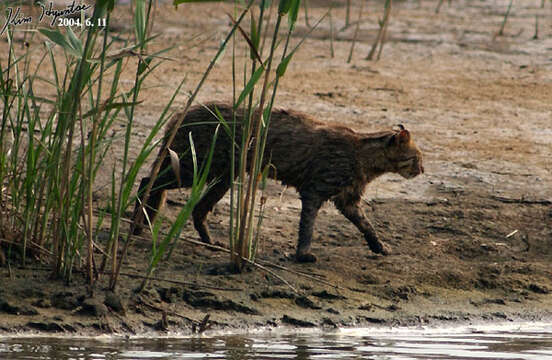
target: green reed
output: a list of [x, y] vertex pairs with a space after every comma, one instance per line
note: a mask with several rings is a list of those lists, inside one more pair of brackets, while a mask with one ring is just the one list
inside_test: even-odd
[[[279, 0], [274, 27], [270, 28], [272, 11], [266, 11], [272, 4], [268, 1], [262, 0], [259, 4], [258, 16], [251, 12], [250, 31], [248, 36], [241, 30], [241, 35], [246, 41], [246, 48], [249, 53], [248, 63], [244, 64], [243, 80], [244, 86], [238, 94], [235, 53], [233, 53], [233, 76], [234, 110], [243, 109], [244, 115], [241, 126], [241, 138], [237, 138], [233, 128], [234, 143], [239, 144], [237, 156], [231, 155], [232, 178], [230, 226], [229, 237], [231, 252], [231, 264], [235, 270], [241, 271], [246, 264], [255, 259], [263, 218], [265, 199], [263, 194], [258, 199], [258, 192], [263, 192], [272, 165], [263, 158], [270, 125], [271, 115], [280, 81], [285, 74], [290, 61], [302, 43], [310, 33], [306, 34], [297, 45], [290, 50], [290, 40], [295, 29], [300, 7], [300, 0]], [[281, 28], [283, 19], [287, 17], [288, 29], [281, 34]], [[268, 44], [268, 53], [263, 60], [264, 49], [263, 44]], [[260, 42], [260, 38], [270, 38], [269, 42]], [[311, 30], [311, 31], [320, 23], [321, 19]], [[240, 160], [236, 164], [234, 158]], [[273, 65], [277, 60], [278, 66]]]
[[[153, 0], [135, 0], [134, 33], [124, 41], [122, 50], [104, 28], [86, 26], [82, 28], [34, 28], [28, 41], [34, 45], [43, 40], [39, 45], [20, 48], [13, 42], [13, 32], [19, 30], [8, 27], [6, 34], [9, 48], [7, 65], [0, 64], [0, 97], [3, 105], [0, 132], [0, 212], [0, 232], [10, 261], [20, 260], [25, 266], [29, 254], [49, 262], [55, 275], [70, 282], [74, 269], [83, 267], [90, 284], [94, 283], [102, 269], [96, 266], [95, 254], [99, 251], [104, 254], [103, 264], [110, 263], [112, 268], [110, 284], [115, 287], [117, 274], [126, 252], [118, 252], [120, 232], [123, 216], [135, 200], [133, 189], [137, 174], [157, 144], [155, 138], [170, 116], [169, 109], [182, 84], [178, 87], [141, 145], [136, 159], [130, 159], [129, 148], [138, 142], [132, 135], [135, 114], [140, 103], [140, 92], [145, 81], [163, 62], [158, 56], [169, 49], [148, 55], [147, 46], [155, 37], [149, 34]], [[123, 136], [123, 158], [113, 164], [109, 210], [101, 212], [99, 217], [93, 197], [96, 176], [109, 150], [119, 138], [113, 135], [122, 124], [126, 129]], [[96, 25], [98, 19], [105, 19], [108, 30], [115, 0], [97, 0], [90, 21]], [[124, 70], [123, 62], [130, 57], [136, 58], [134, 82], [129, 91], [120, 88], [120, 80]], [[110, 226], [108, 244], [104, 244], [97, 238], [103, 224]], [[37, 69], [48, 67], [51, 78], [44, 77]], [[31, 61], [36, 52], [40, 54], [38, 64]], [[205, 185], [198, 181], [195, 192]]]

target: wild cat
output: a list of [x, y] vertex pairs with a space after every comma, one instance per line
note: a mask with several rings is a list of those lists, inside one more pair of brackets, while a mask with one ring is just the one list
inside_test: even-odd
[[[300, 112], [276, 109], [272, 111], [270, 126], [264, 153], [265, 166], [268, 162], [276, 170], [270, 175], [286, 185], [294, 187], [299, 194], [302, 202], [296, 258], [298, 262], [315, 262], [316, 258], [311, 252], [311, 243], [314, 223], [318, 212], [324, 202], [332, 201], [338, 210], [361, 231], [371, 250], [375, 253], [386, 255], [390, 253], [389, 247], [379, 240], [374, 228], [360, 207], [360, 200], [366, 185], [377, 177], [386, 173], [397, 173], [408, 179], [423, 173], [422, 153], [413, 141], [410, 132], [400, 125], [400, 130], [392, 130], [373, 133], [358, 133], [344, 126], [326, 124]], [[207, 158], [218, 121], [213, 114], [218, 111], [229, 123], [233, 118], [232, 106], [224, 103], [211, 103], [194, 107], [188, 111], [170, 149], [181, 155], [189, 151], [188, 132], [192, 133], [198, 164]], [[193, 209], [194, 226], [203, 242], [210, 243], [211, 239], [205, 221], [208, 214], [229, 189], [231, 182], [230, 175], [231, 137], [223, 132], [219, 132], [208, 180], [217, 181]], [[193, 177], [193, 165], [192, 156], [180, 156], [180, 183], [176, 179], [168, 156], [163, 160], [162, 169], [155, 181], [146, 208], [149, 218], [153, 220], [165, 197], [165, 191], [179, 187], [191, 187]], [[167, 132], [171, 130], [183, 114], [176, 114], [167, 125]], [[241, 124], [244, 113], [238, 109], [235, 113], [237, 124]], [[140, 182], [139, 199], [149, 180], [145, 178]], [[136, 224], [135, 233], [141, 233], [143, 224]], [[237, 126], [236, 137], [241, 139], [241, 128]]]

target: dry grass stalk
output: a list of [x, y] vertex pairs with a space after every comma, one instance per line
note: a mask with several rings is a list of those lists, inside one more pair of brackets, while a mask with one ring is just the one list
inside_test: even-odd
[[330, 31], [330, 52], [331, 58], [334, 58], [335, 54], [334, 49], [334, 35], [335, 37], [333, 23], [332, 13], [331, 8], [329, 12]]
[[356, 26], [354, 35], [349, 54], [347, 61], [347, 63], [350, 63], [352, 59], [353, 54], [355, 45], [358, 37], [358, 33], [360, 28], [360, 24], [364, 7], [364, 1], [361, 1], [361, 2], [358, 19]]
[[[442, 5], [444, 1], [445, 0], [439, 0], [439, 2], [435, 10], [435, 14], [438, 14]], [[450, 2], [449, 3], [450, 5]]]
[[345, 28], [349, 26], [350, 22], [350, 16], [351, 0], [347, 0], [346, 9], [345, 27]]
[[535, 16], [535, 28], [534, 37], [533, 35], [532, 39], [537, 40], [539, 37], [539, 17], [537, 13]]
[[387, 0], [385, 4], [384, 16], [382, 21], [379, 22], [380, 27], [375, 41], [366, 59], [369, 60], [373, 60], [375, 53], [379, 45], [379, 48], [376, 61], [380, 59], [384, 43], [385, 43], [385, 39], [388, 25], [392, 8], [392, 0]]
[[506, 12], [500, 29], [498, 33], [498, 36], [503, 36], [506, 23], [510, 13], [513, 2], [513, 0], [510, 0], [510, 2], [509, 4]]
[[311, 27], [309, 22], [308, 13], [308, 0], [304, 0], [303, 2], [305, 14], [305, 24], [307, 28], [309, 28]]

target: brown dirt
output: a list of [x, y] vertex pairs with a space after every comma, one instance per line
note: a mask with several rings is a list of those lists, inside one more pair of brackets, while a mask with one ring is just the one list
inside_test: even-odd
[[[155, 276], [196, 285], [153, 281], [146, 292], [138, 296], [131, 293], [141, 280], [125, 276], [117, 296], [108, 295], [107, 308], [102, 304], [106, 295], [99, 284], [95, 301], [88, 299], [77, 272], [73, 286], [48, 280], [48, 271], [0, 268], [0, 331], [140, 332], [165, 329], [191, 331], [192, 323], [209, 314], [214, 328], [247, 328], [290, 324], [300, 326], [348, 326], [372, 324], [403, 325], [456, 321], [535, 319], [550, 318], [552, 306], [552, 156], [551, 4], [547, 1], [545, 9], [534, 8], [536, 2], [515, 3], [503, 37], [496, 36], [509, 1], [464, 1], [445, 2], [439, 14], [433, 13], [437, 1], [396, 2], [382, 59], [378, 63], [364, 60], [374, 38], [383, 5], [369, 2], [352, 63], [346, 63], [354, 28], [336, 34], [334, 59], [330, 57], [329, 25], [326, 20], [311, 35], [291, 63], [278, 93], [277, 106], [305, 111], [325, 121], [339, 122], [361, 131], [381, 130], [403, 122], [424, 153], [425, 174], [407, 182], [397, 176], [384, 176], [367, 187], [365, 208], [382, 239], [394, 248], [392, 256], [373, 256], [359, 232], [329, 204], [322, 208], [316, 223], [313, 250], [320, 260], [314, 264], [294, 263], [300, 205], [296, 192], [270, 182], [259, 258], [297, 272], [305, 272], [324, 282], [270, 267], [297, 289], [298, 295], [274, 276], [257, 269], [238, 275], [225, 271], [230, 256], [182, 241], [169, 264], [164, 263]], [[151, 78], [137, 114], [137, 141], [145, 134], [180, 80], [187, 75], [185, 91], [192, 90], [229, 27], [225, 12], [232, 9], [228, 4], [181, 5], [177, 12], [169, 5], [158, 6], [155, 31], [161, 34], [150, 51], [176, 45], [166, 56], [174, 58]], [[229, 50], [200, 92], [199, 101], [231, 100], [230, 54]], [[230, 201], [225, 196], [208, 220], [212, 235], [225, 245]], [[132, 248], [125, 272], [143, 273], [150, 240], [138, 240]], [[100, 177], [96, 194], [100, 207], [106, 200], [111, 168], [108, 163]], [[172, 191], [165, 215], [173, 218], [187, 194]], [[310, 1], [311, 24], [328, 10], [327, 1]], [[333, 16], [336, 30], [342, 28], [345, 10], [336, 0]], [[117, 12], [118, 26], [124, 31], [130, 15], [122, 6]], [[541, 13], [539, 39], [533, 40], [534, 14]], [[183, 231], [184, 238], [198, 239], [190, 223]], [[130, 59], [123, 82], [132, 80], [133, 63]], [[175, 110], [187, 102], [184, 92], [176, 98]], [[301, 18], [296, 41], [307, 31]], [[123, 300], [125, 311], [116, 312], [118, 298]], [[114, 148], [112, 158], [121, 158], [122, 149]]]

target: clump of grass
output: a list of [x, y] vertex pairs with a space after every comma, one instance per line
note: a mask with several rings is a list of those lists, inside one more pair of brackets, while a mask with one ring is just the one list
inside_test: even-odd
[[[39, 62], [50, 66], [53, 80], [46, 80], [39, 75], [38, 66], [33, 69], [29, 49], [17, 50], [13, 43], [13, 29], [8, 28], [9, 53], [7, 66], [0, 64], [3, 109], [0, 131], [0, 143], [3, 148], [8, 138], [13, 137], [9, 150], [0, 153], [0, 213], [0, 234], [11, 239], [7, 247], [8, 261], [14, 261], [16, 252], [24, 265], [30, 249], [51, 264], [53, 274], [70, 282], [75, 268], [85, 269], [89, 285], [93, 285], [106, 267], [110, 268], [109, 289], [115, 289], [127, 251], [132, 242], [133, 225], [121, 244], [123, 216], [136, 199], [132, 192], [137, 174], [157, 145], [156, 136], [171, 115], [169, 110], [184, 81], [177, 88], [140, 146], [137, 157], [131, 160], [129, 148], [139, 141], [133, 140], [134, 119], [141, 103], [140, 94], [147, 79], [163, 62], [160, 56], [166, 49], [152, 54], [148, 53], [148, 45], [156, 36], [151, 36], [153, 0], [135, 0], [134, 5], [134, 31], [119, 49], [108, 31], [115, 0], [97, 0], [91, 20], [106, 18], [107, 30], [89, 26], [79, 30], [39, 28], [38, 32], [44, 41]], [[291, 48], [290, 41], [298, 16], [301, 0], [279, 0], [274, 26], [270, 27], [271, 1], [261, 0], [258, 17], [251, 13], [250, 34], [243, 31], [241, 24], [255, 2], [250, 0], [245, 5], [235, 2], [240, 14], [187, 102], [184, 112], [189, 109], [211, 71], [224, 52], [230, 40], [237, 42], [236, 31], [240, 32], [250, 54], [250, 72], [244, 71], [244, 88], [238, 92], [234, 76], [234, 109], [245, 108], [247, 114], [242, 125], [246, 130], [242, 139], [234, 139], [240, 145], [239, 162], [233, 165], [231, 228], [229, 232], [232, 265], [240, 271], [247, 262], [254, 260], [263, 220], [264, 197], [258, 198], [257, 191], [263, 189], [267, 178], [269, 165], [263, 167], [263, 157], [271, 113], [279, 83], [299, 45]], [[210, 187], [207, 182], [210, 160], [201, 166], [196, 164], [191, 196], [167, 234], [160, 238], [159, 223], [151, 224], [153, 238], [150, 258], [142, 288], [165, 254], [169, 258], [183, 226], [195, 205]], [[93, 197], [97, 172], [104, 167], [104, 160], [117, 139], [113, 134], [120, 124], [124, 126], [122, 159], [112, 164], [109, 202], [106, 209], [99, 211]], [[122, 62], [131, 57], [135, 59], [134, 81], [130, 89], [123, 90], [119, 85], [125, 66]], [[176, 124], [167, 137], [158, 160], [168, 152], [180, 124]], [[42, 96], [35, 91], [37, 82], [44, 82], [54, 90], [54, 97]], [[108, 225], [109, 239], [103, 243], [98, 238], [100, 227]], [[153, 166], [150, 178], [154, 180], [162, 165], [159, 160]], [[149, 183], [141, 200], [146, 202], [152, 187]], [[280, 34], [286, 17], [289, 25], [285, 35]], [[96, 254], [103, 253], [101, 265], [97, 267]], [[141, 208], [134, 222], [139, 223], [144, 212]], [[175, 5], [194, 1], [188, 0], [175, 0]], [[214, 155], [215, 134], [209, 159]], [[263, 52], [265, 41], [268, 46], [268, 56]], [[194, 144], [191, 136], [189, 142], [193, 154]], [[250, 143], [252, 157], [247, 156]], [[246, 168], [252, 169], [250, 175], [246, 175]]]
[[[250, 71], [244, 71], [244, 88], [237, 92], [236, 62], [234, 58], [233, 65], [234, 111], [242, 106], [246, 115], [243, 119], [241, 140], [235, 138], [235, 127], [232, 132], [235, 144], [240, 144], [237, 155], [238, 163], [234, 162], [234, 152], [231, 156], [231, 209], [229, 234], [231, 251], [231, 263], [234, 270], [241, 271], [245, 265], [255, 259], [262, 224], [265, 200], [263, 193], [271, 164], [263, 165], [264, 152], [270, 125], [271, 115], [280, 80], [285, 74], [292, 58], [310, 32], [294, 47], [290, 51], [290, 40], [294, 31], [300, 7], [300, 0], [279, 0], [274, 29], [269, 29], [271, 11], [267, 14], [265, 10], [270, 2], [262, 0], [259, 5], [259, 15], [252, 18], [249, 37], [241, 30], [242, 36], [246, 39], [247, 49], [250, 53], [249, 64], [243, 66]], [[263, 45], [259, 46], [261, 37], [268, 37], [272, 38], [268, 44], [268, 54], [263, 61]], [[288, 28], [284, 35], [280, 34], [282, 23], [287, 16]], [[278, 56], [276, 50], [281, 43], [283, 48]], [[317, 27], [323, 17], [310, 31]], [[275, 61], [279, 62], [273, 71]], [[245, 170], [250, 168], [248, 177]], [[237, 120], [234, 114], [233, 124]], [[261, 193], [259, 201], [258, 189]], [[253, 220], [258, 216], [257, 222]]]
[[[2, 70], [2, 83], [5, 90], [3, 100], [2, 133], [9, 129], [14, 135], [14, 145], [8, 157], [3, 159], [0, 174], [0, 182], [4, 188], [2, 203], [6, 212], [10, 214], [10, 220], [2, 225], [5, 231], [11, 231], [17, 239], [14, 247], [20, 252], [21, 262], [25, 266], [28, 249], [40, 249], [51, 255], [54, 274], [70, 280], [74, 265], [80, 257], [80, 251], [90, 229], [91, 220], [85, 213], [87, 193], [105, 149], [100, 143], [83, 137], [92, 128], [102, 131], [113, 119], [113, 111], [125, 105], [116, 106], [112, 101], [105, 101], [103, 111], [97, 111], [99, 102], [95, 100], [94, 86], [101, 88], [102, 77], [96, 77], [99, 71], [105, 69], [105, 62], [90, 62], [98, 36], [98, 27], [90, 27], [78, 34], [68, 27], [64, 34], [58, 30], [38, 29], [48, 40], [43, 46], [38, 65], [31, 72], [31, 52], [30, 48], [17, 49], [12, 42], [13, 29], [8, 29], [9, 49], [8, 67]], [[38, 75], [38, 69], [46, 64], [46, 59], [50, 60], [51, 71], [54, 79], [48, 83], [54, 88], [56, 95], [52, 98], [42, 97], [35, 92], [35, 84], [43, 79]], [[99, 1], [92, 16], [92, 22], [104, 16], [110, 1]], [[66, 59], [63, 67], [54, 56], [54, 49], [62, 51]], [[81, 99], [88, 99], [88, 104], [82, 103]], [[107, 41], [102, 44], [107, 49]], [[91, 137], [98, 135], [97, 130]]]
[[[243, 100], [247, 98], [245, 115], [242, 126], [242, 139], [235, 139], [236, 143], [241, 144], [238, 165], [232, 160], [232, 175], [237, 174], [236, 181], [232, 182], [231, 200], [232, 208], [230, 237], [231, 257], [231, 263], [235, 270], [241, 271], [247, 262], [242, 259], [254, 260], [256, 254], [258, 235], [262, 221], [254, 222], [255, 212], [257, 201], [257, 189], [265, 182], [268, 175], [268, 167], [262, 168], [264, 151], [269, 127], [271, 114], [280, 79], [285, 73], [288, 65], [297, 48], [288, 53], [289, 43], [297, 18], [300, 6], [300, 0], [279, 0], [278, 9], [269, 47], [269, 55], [263, 62], [261, 58], [262, 50], [259, 46], [260, 39], [268, 29], [265, 25], [265, 10], [268, 3], [262, 0], [259, 6], [259, 15], [256, 19], [252, 15], [250, 38], [247, 42], [250, 52], [251, 69], [248, 80], [245, 73], [245, 87], [234, 101], [234, 109], [238, 108]], [[288, 28], [280, 61], [275, 74], [271, 74], [273, 65], [276, 60], [276, 48], [280, 41], [280, 29], [283, 18], [288, 16]], [[258, 99], [255, 99], [255, 86], [262, 79], [259, 92]], [[248, 160], [249, 145], [251, 141], [251, 156]], [[237, 84], [235, 76], [233, 82], [235, 90]], [[271, 76], [276, 76], [271, 85], [270, 81]], [[245, 169], [250, 169], [248, 178]], [[263, 208], [261, 203], [260, 208], [261, 214]]]
[[[156, 145], [155, 138], [170, 115], [169, 108], [182, 85], [177, 88], [144, 141], [140, 141], [140, 148], [136, 159], [131, 159], [129, 148], [138, 142], [131, 136], [142, 87], [148, 78], [162, 63], [159, 56], [168, 49], [148, 55], [147, 46], [153, 39], [150, 35], [153, 0], [136, 0], [133, 22], [134, 32], [123, 42], [123, 48], [115, 48], [115, 42], [108, 31], [115, 0], [97, 0], [90, 21], [96, 25], [98, 19], [105, 19], [107, 28], [87, 26], [80, 29], [64, 28], [38, 28], [36, 34], [46, 41], [36, 47], [19, 49], [13, 42], [13, 29], [7, 28], [8, 50], [7, 66], [0, 64], [0, 84], [3, 106], [0, 130], [0, 147], [6, 146], [8, 138], [13, 137], [9, 150], [0, 152], [0, 234], [9, 234], [10, 242], [6, 245], [7, 261], [13, 262], [17, 257], [24, 266], [29, 253], [51, 263], [53, 274], [70, 282], [75, 267], [83, 268], [92, 286], [107, 263], [111, 264], [110, 288], [115, 288], [119, 271], [127, 252], [119, 252], [120, 230], [124, 214], [135, 201], [132, 191], [137, 174]], [[113, 164], [109, 209], [98, 216], [93, 197], [96, 176], [116, 138], [112, 135], [121, 124], [126, 128], [123, 137], [123, 158]], [[123, 72], [123, 61], [130, 57], [137, 59], [134, 71], [134, 82], [129, 90], [122, 89], [119, 82]], [[108, 243], [104, 244], [98, 240], [99, 229], [105, 222], [110, 227]], [[42, 95], [36, 91], [38, 82], [53, 89], [53, 96]], [[198, 170], [198, 180], [193, 194], [200, 194], [205, 185], [201, 180], [204, 172]], [[38, 69], [49, 65], [53, 79], [45, 79], [39, 74]], [[101, 268], [96, 267], [95, 254], [98, 250], [104, 254]], [[32, 56], [39, 52], [38, 64], [32, 63]], [[153, 247], [151, 259], [156, 259], [158, 247]], [[152, 260], [148, 274], [156, 263]]]
[[[184, 116], [191, 106], [204, 83], [213, 68], [226, 49], [227, 44], [233, 36], [253, 4], [253, 0], [250, 0], [238, 19], [234, 23], [233, 27], [219, 48], [216, 54], [208, 66], [197, 86], [189, 98], [183, 114], [170, 130], [163, 147], [152, 168], [150, 175], [150, 180], [147, 185], [140, 205], [134, 221], [131, 225], [122, 253], [126, 254], [135, 226], [142, 223], [144, 214], [144, 206], [147, 202], [155, 179], [160, 172], [163, 160], [167, 155], [185, 116]], [[206, 180], [213, 154], [216, 137], [213, 141], [206, 165], [199, 171], [197, 165], [194, 160], [194, 183], [190, 197], [186, 205], [180, 212], [176, 220], [167, 235], [160, 241], [158, 247], [157, 231], [152, 229], [154, 249], [148, 269], [146, 271], [146, 276], [139, 289], [144, 289], [150, 276], [167, 250], [169, 250], [169, 257], [183, 226], [189, 217], [194, 207], [208, 189], [204, 188], [207, 186]], [[175, 5], [195, 1], [185, 0], [175, 0]], [[120, 262], [119, 265], [114, 271], [116, 278], [120, 272]], [[192, 150], [193, 148], [193, 141], [190, 137], [190, 144]], [[220, 119], [222, 123], [225, 119]], [[116, 285], [112, 283], [112, 288]]]

